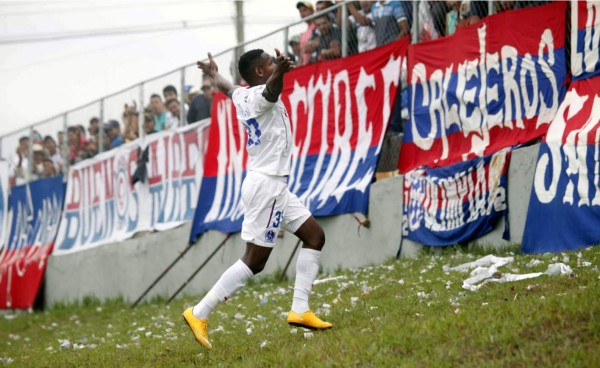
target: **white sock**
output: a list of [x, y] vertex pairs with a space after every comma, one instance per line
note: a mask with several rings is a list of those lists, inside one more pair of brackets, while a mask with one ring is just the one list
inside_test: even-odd
[[218, 281], [199, 303], [193, 308], [193, 314], [196, 318], [203, 319], [207, 319], [220, 302], [226, 301], [245, 285], [246, 281], [253, 276], [253, 273], [243, 261], [239, 260], [224, 272]]
[[319, 260], [321, 253], [321, 251], [305, 248], [301, 248], [298, 257], [296, 267], [296, 278], [295, 282], [292, 307], [291, 309], [296, 313], [303, 313], [309, 311], [308, 301], [311, 290], [319, 269]]

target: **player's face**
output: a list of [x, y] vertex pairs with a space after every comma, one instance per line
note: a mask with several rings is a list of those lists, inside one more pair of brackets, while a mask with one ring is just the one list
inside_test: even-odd
[[267, 80], [272, 74], [275, 68], [274, 58], [269, 55], [265, 52], [261, 55], [262, 62], [260, 67], [262, 70], [263, 75], [262, 75], [261, 79]]

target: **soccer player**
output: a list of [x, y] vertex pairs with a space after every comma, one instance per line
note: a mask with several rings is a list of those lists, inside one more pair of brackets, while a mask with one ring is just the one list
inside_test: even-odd
[[185, 310], [183, 316], [198, 342], [208, 349], [213, 349], [208, 337], [207, 321], [210, 315], [219, 303], [227, 300], [245, 284], [248, 279], [262, 271], [276, 242], [278, 233], [281, 228], [296, 235], [304, 243], [297, 259], [293, 301], [287, 320], [289, 324], [318, 330], [331, 328], [332, 324], [321, 320], [309, 309], [308, 300], [311, 289], [318, 272], [320, 254], [325, 242], [324, 232], [313, 216], [287, 186], [292, 145], [292, 136], [288, 114], [280, 98], [283, 87], [284, 74], [293, 69], [295, 65], [276, 48], [276, 57], [271, 57], [261, 49], [247, 51], [238, 61], [238, 69], [241, 76], [250, 86], [246, 87], [235, 86], [218, 73], [218, 67], [210, 53], [208, 62], [197, 61], [198, 68], [206, 75], [212, 78], [219, 89], [231, 97], [236, 107], [238, 119], [244, 126], [248, 134], [247, 149], [249, 159], [246, 177], [242, 186], [241, 198], [245, 216], [242, 226], [241, 238], [248, 243], [244, 255], [224, 272], [218, 281], [198, 304]]

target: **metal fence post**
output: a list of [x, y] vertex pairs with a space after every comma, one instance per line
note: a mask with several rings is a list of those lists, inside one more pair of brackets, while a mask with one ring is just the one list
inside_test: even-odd
[[185, 67], [181, 67], [181, 79], [180, 100], [180, 109], [179, 126], [182, 126], [187, 125], [185, 107], [185, 75]]
[[29, 138], [28, 157], [29, 169], [29, 177], [27, 181], [29, 182], [34, 172], [33, 157], [34, 134], [35, 130], [35, 126], [30, 127]]
[[283, 51], [284, 49], [283, 54], [287, 56], [288, 52], [289, 38], [289, 27], [286, 27], [284, 30], [284, 44], [282, 49]]
[[100, 98], [99, 117], [99, 142], [98, 152], [100, 153], [104, 151], [104, 102], [104, 98], [102, 98], [101, 100]]
[[492, 0], [488, 0], [488, 15], [490, 15], [494, 14], [494, 1]]
[[61, 146], [60, 147], [61, 152], [62, 150], [63, 162], [63, 173], [65, 176], [68, 172], [68, 169], [70, 164], [68, 154], [68, 149], [67, 140], [68, 132], [67, 134], [68, 128], [68, 115], [66, 112], [63, 116], [63, 141]]
[[419, 1], [413, 1], [412, 4], [412, 18], [411, 43], [416, 44], [414, 43], [418, 43], [419, 39]]
[[141, 138], [145, 137], [145, 132], [143, 128], [144, 126], [145, 116], [144, 95], [144, 84], [143, 81], [140, 85], [139, 90], [140, 88], [139, 97], [139, 109], [138, 128], [138, 132], [139, 138]]
[[342, 48], [341, 53], [342, 51], [342, 57], [346, 57], [348, 54], [348, 29], [347, 31], [348, 14], [347, 5], [345, 1], [342, 4], [341, 8], [342, 14], [341, 20], [342, 34]]

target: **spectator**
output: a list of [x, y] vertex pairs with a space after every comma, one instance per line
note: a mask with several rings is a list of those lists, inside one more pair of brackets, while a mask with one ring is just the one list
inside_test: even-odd
[[156, 129], [159, 132], [166, 129], [169, 129], [173, 123], [171, 114], [167, 111], [165, 106], [161, 98], [158, 94], [152, 94], [150, 101], [150, 108], [154, 116]]
[[214, 93], [214, 88], [210, 80], [203, 80], [203, 84], [201, 88], [203, 93], [196, 95], [193, 99], [189, 110], [187, 116], [187, 120], [188, 124], [194, 123], [198, 121], [202, 120], [211, 116], [212, 100]]
[[63, 160], [62, 156], [58, 151], [57, 145], [53, 138], [48, 134], [44, 139], [44, 146], [48, 154], [49, 158], [53, 163], [55, 167], [55, 172], [62, 172], [63, 164]]
[[384, 1], [379, 1], [372, 5], [371, 10], [378, 47], [408, 35], [410, 34], [410, 29], [407, 16], [404, 11], [404, 6], [399, 2], [382, 0]]
[[489, 7], [488, 1], [478, 0], [474, 0], [470, 1], [466, 0], [463, 0], [461, 6], [461, 13], [464, 26], [475, 24], [488, 15], [488, 11]]
[[99, 118], [96, 117], [92, 117], [89, 122], [88, 132], [89, 132], [91, 138], [97, 136], [99, 129], [99, 122], [100, 124]]
[[19, 140], [19, 145], [16, 150], [10, 161], [12, 177], [10, 179], [10, 185], [22, 185], [26, 183], [29, 179], [29, 161], [28, 157], [29, 153], [29, 137], [25, 136], [21, 136]]
[[[307, 48], [311, 39], [313, 36], [313, 32], [316, 28], [315, 22], [311, 20], [307, 20], [307, 29], [302, 35], [300, 39], [300, 47], [303, 52], [302, 57], [297, 65], [298, 66], [308, 65], [310, 63], [311, 59], [312, 50], [308, 49]], [[302, 19], [310, 16], [314, 13], [314, 9], [311, 3], [306, 1], [298, 1], [296, 6]]]
[[329, 17], [325, 14], [315, 18], [315, 23], [317, 27], [317, 31], [315, 32], [315, 36], [311, 41], [307, 47], [314, 51], [315, 59], [312, 61], [319, 61], [339, 58], [341, 55], [341, 50], [340, 46], [341, 42], [341, 33], [336, 24], [332, 23]]
[[79, 127], [72, 126], [67, 128], [67, 144], [69, 148], [69, 152], [68, 157], [70, 164], [74, 164], [82, 160], [82, 154], [85, 148], [85, 141], [82, 141]]
[[137, 104], [134, 100], [131, 106], [127, 104], [124, 105], [123, 117], [123, 121], [125, 128], [125, 132], [124, 136], [125, 142], [130, 142], [136, 140], [139, 136], [139, 124], [137, 106]]
[[[83, 154], [81, 155], [86, 159], [91, 158], [97, 155], [98, 153], [98, 144], [96, 140], [88, 140], [86, 143], [85, 150]], [[106, 140], [108, 141], [108, 137]]]
[[43, 143], [43, 138], [41, 134], [36, 130], [33, 130], [32, 136], [33, 140], [33, 144], [37, 144], [42, 145]]
[[42, 145], [36, 143], [32, 146], [33, 152], [33, 162], [32, 169], [31, 180], [35, 180], [39, 179], [43, 177], [44, 166], [43, 161], [48, 158], [48, 157]]
[[84, 126], [80, 124], [80, 125], [76, 126], [78, 127], [80, 131], [80, 135], [81, 139], [83, 142], [83, 144], [85, 144], [86, 138], [86, 130]]
[[43, 160], [43, 169], [42, 173], [41, 178], [48, 178], [56, 176], [58, 171], [57, 171], [53, 161], [51, 158], [47, 157]]
[[172, 98], [168, 100], [167, 99], [166, 106], [168, 110], [171, 114], [174, 121], [174, 126], [176, 127], [181, 125], [179, 122], [179, 118], [181, 115], [181, 110], [179, 101], [175, 98]]
[[445, 33], [447, 36], [451, 35], [455, 33], [459, 23], [460, 18], [460, 13], [461, 1], [446, 1], [447, 7], [448, 5], [449, 10], [446, 14], [446, 29]]
[[121, 130], [119, 122], [115, 120], [110, 120], [104, 124], [104, 129], [108, 137], [108, 141], [110, 142], [110, 149], [118, 147], [124, 143], [124, 138], [122, 134], [121, 135]]
[[[320, 12], [334, 5], [333, 1], [323, 0], [318, 0], [316, 3], [316, 12]], [[334, 19], [332, 19], [330, 20], [334, 21]]]
[[144, 117], [144, 122], [143, 129], [145, 134], [148, 135], [155, 133], [156, 133], [155, 126], [155, 121], [152, 115], [150, 114], [145, 114]]
[[171, 99], [176, 99], [178, 98], [178, 94], [176, 89], [175, 87], [171, 85], [167, 85], [167, 86], [163, 88], [163, 96], [165, 101], [167, 101]]
[[[377, 46], [376, 36], [372, 21], [371, 12], [371, 7], [375, 1], [360, 1], [360, 9], [357, 9], [353, 2], [349, 2], [347, 6], [349, 14], [349, 25], [355, 30], [357, 41], [357, 50], [359, 53], [373, 49]], [[338, 18], [341, 18], [341, 12], [338, 12]], [[340, 25], [342, 21], [338, 21], [338, 25]]]
[[434, 1], [430, 0], [427, 2], [428, 4], [434, 28], [439, 37], [443, 37], [446, 36], [446, 15], [449, 10], [446, 1]]
[[291, 53], [290, 51], [287, 52], [287, 56], [294, 62], [294, 64], [298, 65], [302, 57], [302, 51], [300, 45], [300, 35], [295, 35], [290, 38], [288, 45], [291, 49]]

